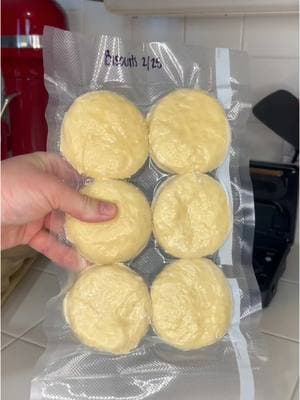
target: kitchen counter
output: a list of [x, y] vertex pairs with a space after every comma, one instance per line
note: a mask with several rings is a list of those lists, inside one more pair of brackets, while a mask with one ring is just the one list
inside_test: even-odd
[[[32, 374], [32, 369], [45, 348], [45, 338], [41, 324], [44, 316], [44, 308], [47, 301], [57, 293], [59, 289], [56, 274], [57, 267], [41, 256], [35, 263], [32, 268], [4, 305], [2, 311], [1, 351], [2, 357], [2, 400], [29, 400], [30, 382]], [[299, 247], [294, 246], [288, 258], [286, 271], [280, 280], [277, 293], [269, 307], [263, 311], [261, 329], [266, 343], [269, 349], [268, 374], [273, 380], [265, 380], [266, 387], [271, 384], [277, 386], [276, 395], [272, 400], [297, 400], [299, 395], [298, 349], [299, 337], [298, 325], [299, 307], [298, 297], [299, 293]], [[195, 397], [199, 399], [199, 394]]]

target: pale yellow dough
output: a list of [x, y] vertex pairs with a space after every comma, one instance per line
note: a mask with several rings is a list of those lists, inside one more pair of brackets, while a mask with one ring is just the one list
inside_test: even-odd
[[195, 260], [187, 259], [178, 260], [170, 264], [157, 276], [151, 288], [152, 310], [152, 325], [157, 334], [167, 343], [177, 348], [184, 350], [197, 349], [214, 343], [223, 337], [227, 331], [231, 322], [232, 314], [232, 297], [230, 288], [222, 271], [210, 260], [204, 258]]
[[225, 192], [219, 183], [214, 179], [207, 175], [195, 172], [170, 178], [165, 182], [159, 190], [153, 202], [153, 226], [155, 237], [167, 253], [179, 258], [196, 258], [211, 255], [220, 248], [230, 231], [232, 223], [232, 215], [230, 206]]
[[136, 347], [147, 331], [151, 317], [151, 302], [148, 289], [142, 278], [133, 271], [122, 264], [101, 266], [94, 266], [82, 273], [65, 297], [64, 306], [65, 317], [75, 334], [82, 343], [102, 351], [119, 354], [127, 353]]
[[116, 204], [118, 208], [118, 215], [113, 219], [105, 222], [97, 223], [88, 223], [80, 221], [70, 216], [67, 216], [65, 226], [67, 239], [74, 244], [82, 256], [93, 263], [100, 264], [110, 264], [116, 262], [129, 260], [137, 255], [144, 248], [148, 241], [151, 234], [151, 210], [147, 200], [142, 192], [133, 185], [126, 182], [114, 180], [101, 180], [90, 184], [81, 190], [81, 193], [93, 198], [109, 201]]
[[195, 89], [179, 89], [162, 98], [150, 113], [148, 117], [149, 131], [150, 153], [153, 160], [159, 167], [167, 172], [181, 174], [193, 171], [197, 171], [205, 173], [213, 170], [219, 166], [224, 160], [228, 151], [230, 143], [230, 129], [226, 116], [222, 107], [218, 101], [207, 93], [207, 92]]
[[143, 165], [148, 156], [148, 136], [146, 123], [143, 116], [133, 103], [121, 96], [109, 91], [93, 91], [85, 94], [77, 98], [65, 114], [61, 130], [61, 152], [77, 171], [87, 176], [94, 178], [104, 177], [118, 179], [130, 177]]

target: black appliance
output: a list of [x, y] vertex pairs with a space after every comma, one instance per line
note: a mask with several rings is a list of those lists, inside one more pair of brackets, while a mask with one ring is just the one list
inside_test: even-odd
[[253, 254], [253, 266], [261, 293], [263, 308], [268, 305], [276, 292], [278, 281], [285, 269], [286, 258], [294, 241], [297, 213], [299, 169], [297, 165], [291, 165], [270, 163], [255, 161], [250, 161], [250, 175], [252, 180], [255, 206], [255, 232]]

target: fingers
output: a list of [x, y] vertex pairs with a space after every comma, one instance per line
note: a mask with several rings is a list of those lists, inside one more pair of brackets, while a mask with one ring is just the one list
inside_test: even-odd
[[111, 203], [90, 198], [79, 193], [66, 184], [70, 182], [74, 184], [74, 181], [78, 187], [81, 178], [79, 174], [64, 160], [59, 156], [53, 153], [46, 153], [40, 152], [34, 153], [35, 161], [39, 164], [41, 169], [47, 172], [47, 181], [45, 178], [45, 188], [44, 193], [50, 202], [53, 209], [59, 209], [71, 215], [76, 218], [86, 222], [100, 222], [109, 220], [115, 217], [117, 213], [117, 207]]
[[81, 186], [82, 182], [82, 178], [72, 166], [60, 156], [54, 153], [42, 152], [35, 152], [32, 156], [35, 163], [40, 169], [47, 173], [52, 174], [59, 178], [61, 180], [75, 187]]
[[75, 249], [57, 241], [55, 237], [45, 230], [40, 230], [28, 243], [32, 248], [39, 252], [43, 254], [61, 267], [75, 271], [79, 271], [86, 267], [87, 265], [86, 261], [79, 255]]
[[48, 185], [45, 185], [44, 196], [46, 196], [53, 210], [59, 209], [68, 214], [80, 220], [87, 222], [100, 222], [107, 221], [115, 217], [117, 213], [117, 206], [109, 202], [97, 200], [86, 196], [76, 191], [62, 182], [57, 178], [51, 175], [46, 179]]
[[115, 204], [109, 202], [96, 200], [94, 199], [76, 192], [77, 196], [73, 196], [73, 203], [69, 204], [62, 205], [61, 209], [74, 217], [87, 222], [104, 222], [113, 219], [117, 214], [117, 208]]
[[34, 235], [42, 228], [43, 222], [42, 220], [38, 220], [33, 222], [29, 225], [5, 225], [1, 227], [1, 249], [5, 249], [13, 247], [20, 245], [24, 245], [28, 243], [28, 242], [32, 237]]
[[62, 211], [56, 210], [50, 213], [45, 217], [43, 225], [45, 229], [50, 231], [53, 234], [60, 235], [64, 235], [65, 233], [64, 227], [65, 221], [65, 215]]
[[25, 230], [24, 226], [6, 225], [5, 225], [1, 227], [1, 250], [3, 250], [14, 247], [20, 244], [23, 244], [23, 238], [25, 234]]

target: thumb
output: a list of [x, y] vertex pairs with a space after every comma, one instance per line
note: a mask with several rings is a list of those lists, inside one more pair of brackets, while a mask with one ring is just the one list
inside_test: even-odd
[[94, 199], [80, 193], [62, 182], [58, 179], [54, 177], [53, 181], [52, 190], [48, 191], [50, 195], [49, 201], [51, 202], [52, 209], [59, 209], [75, 218], [87, 222], [96, 222], [107, 221], [114, 218], [117, 214], [117, 206], [114, 204], [106, 201]]

